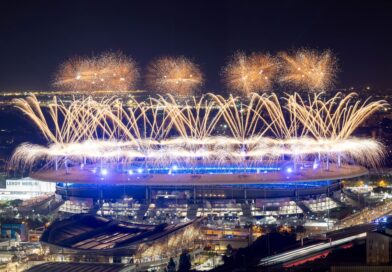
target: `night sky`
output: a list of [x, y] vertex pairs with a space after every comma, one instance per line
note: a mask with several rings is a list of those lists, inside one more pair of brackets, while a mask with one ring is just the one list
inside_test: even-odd
[[200, 65], [206, 76], [205, 89], [209, 91], [225, 89], [220, 79], [220, 71], [230, 55], [239, 50], [247, 52], [258, 51], [269, 52], [273, 54], [279, 51], [303, 47], [319, 49], [332, 49], [339, 59], [340, 71], [338, 75], [337, 87], [344, 87], [369, 85], [378, 89], [392, 89], [392, 1], [280, 1], [169, 1], [82, 1], [16, 1], [10, 0], [0, 2], [0, 90], [23, 90], [52, 89], [51, 84], [56, 67], [68, 58], [76, 55], [89, 56], [110, 50], [115, 51], [120, 50], [136, 59], [142, 68], [151, 60], [162, 55], [184, 55], [191, 58]]

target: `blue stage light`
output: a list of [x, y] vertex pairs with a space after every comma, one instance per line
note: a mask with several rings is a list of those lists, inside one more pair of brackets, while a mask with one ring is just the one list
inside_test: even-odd
[[314, 170], [318, 168], [318, 164], [316, 162], [315, 164], [314, 162], [313, 167]]

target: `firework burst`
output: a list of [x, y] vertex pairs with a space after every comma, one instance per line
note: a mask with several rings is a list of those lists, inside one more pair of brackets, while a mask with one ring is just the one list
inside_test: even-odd
[[[354, 93], [344, 96], [340, 93], [325, 101], [317, 94], [309, 95], [308, 99], [303, 99], [296, 93], [279, 100], [275, 94], [253, 94], [246, 104], [232, 96], [228, 99], [212, 94], [180, 104], [172, 95], [142, 102], [132, 101], [132, 106], [127, 106], [119, 99], [110, 98], [97, 101], [91, 98], [74, 99], [68, 106], [56, 99], [47, 107], [41, 105], [35, 96], [30, 96], [25, 99], [15, 99], [15, 105], [35, 123], [49, 142], [49, 146], [21, 145], [14, 153], [10, 164], [17, 166], [21, 164], [31, 166], [42, 159], [52, 163], [72, 161], [79, 163], [86, 161], [124, 161], [132, 163], [141, 159], [148, 165], [155, 166], [176, 164], [191, 165], [202, 163], [209, 165], [232, 163], [253, 164], [265, 161], [276, 162], [284, 156], [289, 156], [292, 161], [308, 160], [317, 157], [327, 162], [355, 162], [372, 166], [378, 165], [384, 153], [382, 145], [374, 139], [352, 138], [352, 133], [366, 118], [387, 105], [385, 101], [367, 101], [353, 103]], [[216, 133], [223, 123], [232, 134], [225, 136]]]
[[148, 68], [147, 81], [147, 85], [151, 88], [160, 92], [163, 92], [175, 94], [186, 95], [191, 93], [203, 84], [203, 76], [198, 66], [187, 58], [183, 57], [163, 57], [150, 64]]
[[135, 86], [135, 84], [139, 76], [138, 68], [134, 60], [126, 57], [122, 53], [118, 52], [116, 53], [105, 53], [96, 57], [90, 58], [81, 58], [79, 57], [70, 59], [60, 66], [60, 68], [56, 75], [54, 85], [68, 89], [68, 90], [84, 92], [109, 91], [127, 91]]
[[283, 69], [281, 78], [281, 82], [297, 87], [303, 88], [312, 91], [324, 91], [333, 84], [336, 74], [337, 67], [336, 66], [337, 61], [331, 51], [327, 50], [322, 52], [318, 52], [313, 50], [306, 50], [302, 49], [291, 55], [285, 52], [280, 53], [279, 55], [283, 62], [282, 69]]
[[248, 56], [241, 52], [234, 55], [231, 60], [224, 69], [224, 79], [226, 84], [230, 90], [247, 94], [252, 92], [265, 91], [271, 88], [273, 80], [277, 73], [278, 67], [276, 60], [272, 57], [266, 54], [254, 53]]

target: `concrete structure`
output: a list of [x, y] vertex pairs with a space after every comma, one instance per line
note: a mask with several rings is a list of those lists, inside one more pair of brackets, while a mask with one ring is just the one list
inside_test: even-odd
[[98, 272], [126, 272], [135, 271], [130, 267], [128, 267], [121, 264], [102, 264], [80, 263], [64, 263], [48, 262], [50, 263], [45, 263], [34, 266], [27, 270], [27, 272], [71, 272], [75, 271], [82, 272], [89, 272], [93, 271]]
[[390, 227], [386, 227], [384, 231], [370, 232], [367, 235], [366, 247], [367, 263], [370, 265], [377, 265], [392, 264], [392, 230]]
[[17, 199], [26, 200], [36, 197], [46, 195], [54, 194], [55, 190], [55, 184], [45, 182], [35, 179], [28, 177], [18, 179], [6, 179], [6, 188], [0, 188], [0, 200], [13, 200]]
[[101, 217], [89, 215], [75, 215], [67, 219], [56, 221], [48, 227], [41, 237], [41, 242], [49, 251], [48, 257], [54, 261], [59, 261], [119, 263], [129, 263], [138, 264], [157, 261], [178, 255], [185, 249], [193, 250], [197, 247], [195, 241], [200, 239], [200, 220], [194, 220], [187, 223], [171, 225], [164, 224], [158, 225], [135, 224], [119, 221], [111, 220]]
[[184, 173], [179, 169], [175, 172], [151, 173], [140, 168], [140, 173], [136, 171], [129, 172], [123, 170], [115, 165], [109, 165], [99, 171], [99, 165], [80, 168], [75, 166], [64, 170], [42, 169], [30, 174], [32, 178], [50, 183], [56, 184], [56, 193], [67, 200], [71, 197], [84, 198], [91, 198], [95, 200], [108, 199], [121, 199], [125, 197], [130, 197], [150, 203], [158, 199], [182, 199], [194, 204], [207, 199], [232, 199], [243, 200], [254, 199], [277, 198], [285, 197], [294, 199], [304, 196], [325, 194], [329, 195], [333, 192], [340, 189], [340, 180], [361, 176], [369, 173], [366, 168], [355, 165], [345, 165], [340, 167], [331, 163], [329, 170], [319, 169], [314, 169], [310, 166], [294, 172], [289, 166], [270, 167], [263, 171], [251, 168], [249, 173], [237, 173], [229, 168], [216, 169], [204, 168], [197, 169], [204, 172], [198, 174]]

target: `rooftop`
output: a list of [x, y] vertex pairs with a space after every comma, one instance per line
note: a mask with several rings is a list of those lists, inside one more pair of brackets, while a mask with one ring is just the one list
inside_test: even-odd
[[92, 272], [90, 271], [99, 272], [120, 272], [124, 270], [124, 265], [120, 264], [115, 264], [93, 263], [80, 263], [58, 262], [48, 262], [50, 263], [45, 263], [34, 266], [27, 270], [27, 272], [56, 272], [60, 271], [65, 272], [71, 272], [75, 271], [82, 272]]
[[318, 169], [308, 168], [296, 171], [291, 168], [283, 169], [279, 171], [240, 174], [236, 173], [230, 174], [213, 174], [209, 173], [201, 174], [184, 174], [180, 173], [164, 174], [153, 174], [118, 172], [109, 168], [105, 168], [104, 176], [101, 171], [93, 172], [90, 169], [77, 167], [70, 167], [67, 172], [63, 168], [62, 170], [44, 169], [31, 173], [31, 177], [38, 180], [52, 182], [87, 183], [131, 185], [140, 185], [144, 186], [155, 185], [217, 185], [250, 184], [255, 184], [287, 182], [295, 182], [333, 180], [350, 178], [364, 175], [368, 173], [367, 169], [361, 166], [355, 165], [344, 165], [339, 167], [335, 164], [330, 164], [329, 169]]
[[48, 227], [48, 228], [43, 234], [41, 240], [45, 243], [69, 249], [78, 250], [100, 251], [127, 247], [131, 247], [137, 244], [155, 240], [192, 223], [193, 221], [184, 224], [170, 225], [165, 224], [155, 225], [134, 224], [126, 222], [111, 220], [101, 217], [90, 215], [82, 215], [78, 214], [66, 219], [56, 221]]

